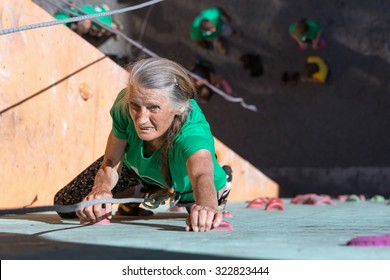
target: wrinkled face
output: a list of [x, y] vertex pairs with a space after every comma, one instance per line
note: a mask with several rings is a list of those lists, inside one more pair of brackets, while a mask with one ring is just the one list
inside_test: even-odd
[[176, 113], [165, 92], [161, 90], [151, 89], [144, 89], [135, 85], [129, 94], [129, 108], [130, 114], [135, 126], [136, 131], [140, 139], [148, 142], [157, 148], [161, 146], [163, 139], [162, 137], [170, 126]]

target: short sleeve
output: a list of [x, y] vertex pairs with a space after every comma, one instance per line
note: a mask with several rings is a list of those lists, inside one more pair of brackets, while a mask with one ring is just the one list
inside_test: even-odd
[[180, 154], [180, 156], [183, 160], [185, 162], [195, 153], [200, 150], [208, 150], [211, 154], [215, 154], [214, 141], [215, 140], [206, 133], [199, 132], [193, 132], [188, 132], [191, 134], [186, 134], [186, 136], [180, 137], [180, 140], [175, 143], [175, 153]]
[[290, 34], [294, 34], [295, 33], [296, 25], [298, 24], [294, 23], [290, 25], [289, 28], [289, 32]]
[[125, 95], [125, 90], [122, 90], [118, 95], [112, 107], [111, 106], [110, 114], [112, 118], [113, 124], [112, 123], [112, 128], [114, 135], [120, 139], [126, 139], [127, 137], [127, 128], [129, 124], [129, 118], [125, 113], [121, 102]]

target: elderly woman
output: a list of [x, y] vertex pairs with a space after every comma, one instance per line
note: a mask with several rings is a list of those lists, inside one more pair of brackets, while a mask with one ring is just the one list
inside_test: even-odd
[[[113, 122], [112, 129], [109, 135], [104, 156], [96, 161], [56, 194], [54, 200], [55, 205], [67, 205], [94, 199], [121, 197], [126, 193], [132, 197], [143, 197], [146, 192], [174, 193], [180, 203], [192, 203], [186, 222], [186, 231], [190, 230], [203, 232], [219, 226], [223, 219], [221, 211], [230, 192], [231, 176], [218, 163], [215, 154], [214, 140], [208, 123], [199, 106], [193, 98], [195, 92], [190, 79], [183, 68], [170, 60], [159, 58], [149, 58], [138, 61], [129, 67], [129, 79], [127, 88], [120, 92], [110, 111]], [[94, 205], [70, 214], [59, 213], [60, 217], [69, 218], [77, 216], [81, 219], [93, 222], [98, 221], [103, 205]], [[150, 214], [136, 204], [126, 204], [119, 207], [118, 211], [123, 215], [141, 215]], [[111, 213], [111, 205], [105, 204], [106, 213]]]

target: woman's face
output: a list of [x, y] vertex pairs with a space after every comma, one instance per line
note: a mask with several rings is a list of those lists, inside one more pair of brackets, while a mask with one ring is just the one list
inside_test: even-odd
[[129, 96], [129, 108], [130, 114], [135, 126], [136, 131], [140, 139], [149, 142], [157, 149], [161, 146], [163, 139], [162, 137], [170, 126], [176, 113], [165, 92], [161, 90], [153, 89], [144, 89], [137, 86], [133, 86]]

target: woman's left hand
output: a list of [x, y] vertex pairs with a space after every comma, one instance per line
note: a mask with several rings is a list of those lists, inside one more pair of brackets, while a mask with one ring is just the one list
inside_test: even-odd
[[219, 226], [223, 220], [223, 216], [221, 212], [217, 210], [210, 207], [198, 205], [199, 204], [195, 204], [191, 206], [191, 211], [186, 220], [186, 231], [203, 232], [210, 231], [211, 229]]

